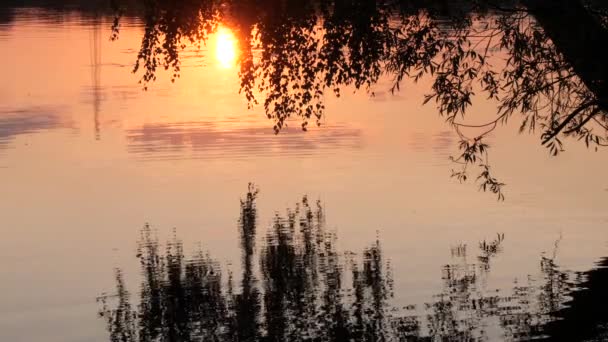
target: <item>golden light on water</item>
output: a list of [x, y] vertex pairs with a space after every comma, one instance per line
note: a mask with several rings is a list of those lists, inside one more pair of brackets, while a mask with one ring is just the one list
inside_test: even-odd
[[221, 67], [225, 68], [229, 68], [235, 65], [237, 55], [237, 44], [236, 39], [234, 35], [231, 30], [225, 27], [220, 27], [216, 34], [215, 57]]

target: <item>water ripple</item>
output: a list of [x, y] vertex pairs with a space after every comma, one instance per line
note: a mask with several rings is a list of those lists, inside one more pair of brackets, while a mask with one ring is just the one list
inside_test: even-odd
[[151, 160], [197, 159], [221, 155], [236, 158], [244, 158], [266, 156], [303, 156], [321, 153], [332, 153], [333, 151], [358, 149], [362, 147], [362, 133], [359, 129], [340, 124], [312, 129], [305, 133], [296, 128], [288, 128], [277, 136], [269, 126], [238, 127], [227, 129], [222, 129], [212, 122], [179, 122], [175, 123], [160, 123], [148, 124], [126, 131], [128, 144], [127, 151], [135, 155], [140, 159]]
[[4, 110], [0, 109], [0, 150], [5, 149], [14, 138], [18, 135], [37, 133], [41, 131], [65, 127], [68, 125], [61, 119], [55, 110], [42, 107], [33, 107], [29, 108]]

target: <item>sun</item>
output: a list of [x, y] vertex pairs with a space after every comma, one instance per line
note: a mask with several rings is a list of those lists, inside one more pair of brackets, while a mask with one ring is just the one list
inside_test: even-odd
[[231, 30], [225, 27], [220, 27], [216, 34], [215, 55], [216, 59], [221, 67], [225, 68], [229, 68], [235, 65], [236, 60], [237, 56], [237, 43], [234, 35]]

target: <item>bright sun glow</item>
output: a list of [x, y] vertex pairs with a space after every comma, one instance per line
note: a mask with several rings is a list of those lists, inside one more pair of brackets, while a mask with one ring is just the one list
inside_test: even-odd
[[222, 67], [226, 68], [230, 68], [235, 64], [237, 55], [236, 39], [230, 29], [224, 27], [220, 27], [217, 32], [216, 37], [215, 55], [217, 60]]

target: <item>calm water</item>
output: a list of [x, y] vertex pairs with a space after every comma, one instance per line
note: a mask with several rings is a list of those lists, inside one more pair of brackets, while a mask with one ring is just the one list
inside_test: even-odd
[[[343, 307], [346, 331], [385, 331], [399, 323], [408, 336], [427, 336], [435, 331], [488, 340], [501, 340], [530, 335], [569, 299], [566, 280], [596, 278], [593, 270], [608, 252], [605, 170], [605, 152], [593, 152], [574, 142], [566, 143], [567, 153], [551, 159], [536, 136], [518, 135], [516, 125], [499, 128], [491, 138], [494, 173], [508, 184], [504, 203], [450, 178], [449, 155], [457, 150], [457, 139], [432, 106], [420, 104], [428, 83], [410, 84], [394, 97], [388, 90], [388, 79], [375, 87], [376, 97], [345, 91], [341, 98], [327, 97], [327, 113], [322, 126], [301, 133], [297, 120], [277, 137], [261, 108], [247, 109], [232, 60], [229, 36], [213, 37], [201, 51], [187, 49], [181, 77], [174, 85], [163, 76], [145, 92], [131, 71], [143, 29], [135, 20], [125, 22], [119, 41], [110, 42], [110, 21], [86, 19], [74, 12], [26, 8], [0, 9], [0, 75], [0, 174], [2, 182], [0, 258], [0, 341], [108, 341], [111, 333], [98, 313], [114, 309], [124, 293], [116, 290], [116, 268], [121, 269], [118, 283], [129, 289], [131, 307], [146, 321], [146, 301], [159, 300], [162, 306], [179, 299], [209, 307], [210, 303], [226, 309], [215, 321], [227, 335], [231, 314], [251, 315], [265, 334], [293, 333], [319, 336], [329, 328], [303, 329], [316, 320], [295, 319], [313, 311], [333, 323], [337, 308], [327, 309], [326, 302]], [[173, 249], [183, 247], [186, 264], [224, 292], [211, 299], [180, 297], [164, 288], [156, 299], [139, 290], [153, 287], [141, 279], [140, 261], [153, 260], [155, 253], [164, 254], [166, 240]], [[249, 181], [257, 187], [255, 232], [245, 229], [241, 199], [246, 198]], [[319, 200], [324, 217], [312, 222], [314, 252], [310, 252], [300, 221], [307, 214], [302, 197], [306, 196], [314, 214]], [[495, 104], [476, 98], [471, 120], [495, 108]], [[162, 280], [177, 265], [169, 262], [147, 270]], [[238, 311], [235, 298], [249, 298], [248, 307], [263, 306], [264, 311]], [[289, 210], [301, 209], [293, 219], [296, 231], [289, 231]], [[548, 308], [542, 298], [549, 292], [556, 295]], [[196, 324], [197, 337], [210, 333]], [[303, 265], [319, 274], [316, 278], [301, 269]], [[307, 305], [286, 305], [308, 297]], [[200, 248], [210, 257], [195, 257]], [[356, 308], [369, 307], [364, 316]], [[471, 302], [490, 308], [485, 312]], [[253, 290], [259, 297], [245, 296]], [[154, 250], [156, 236], [161, 244]]]

